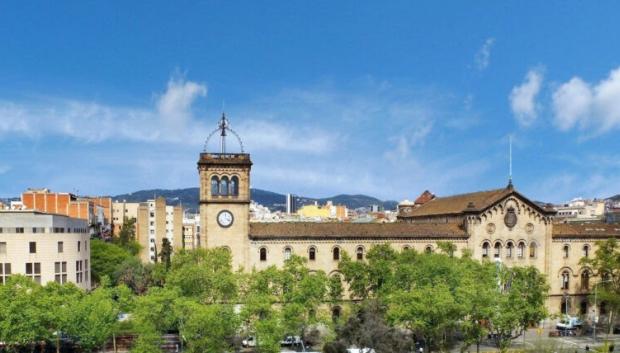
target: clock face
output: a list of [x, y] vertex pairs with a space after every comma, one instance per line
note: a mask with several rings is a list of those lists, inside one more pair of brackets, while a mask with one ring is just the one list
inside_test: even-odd
[[233, 215], [230, 211], [226, 210], [223, 210], [218, 213], [217, 217], [217, 221], [220, 226], [226, 228], [226, 227], [230, 227], [233, 223], [234, 219]]

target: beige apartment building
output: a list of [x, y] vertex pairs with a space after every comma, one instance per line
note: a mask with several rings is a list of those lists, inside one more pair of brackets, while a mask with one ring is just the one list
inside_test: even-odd
[[9, 276], [15, 274], [21, 274], [31, 278], [38, 283], [43, 284], [54, 281], [60, 283], [72, 282], [82, 289], [89, 290], [91, 281], [90, 274], [90, 240], [88, 224], [86, 220], [74, 218], [63, 215], [45, 213], [29, 210], [0, 210], [0, 283], [5, 283]]
[[[450, 241], [457, 245], [457, 256], [467, 249], [478, 259], [498, 262], [506, 266], [533, 265], [547, 276], [550, 288], [547, 304], [550, 313], [563, 313], [580, 314], [592, 318], [597, 312], [586, 300], [598, 279], [592, 277], [592, 270], [579, 264], [581, 257], [593, 256], [597, 241], [612, 237], [620, 238], [620, 224], [558, 224], [553, 222], [555, 209], [535, 203], [517, 191], [511, 182], [504, 188], [445, 197], [425, 196], [423, 202], [402, 204], [399, 208], [397, 222], [381, 224], [287, 222], [277, 223], [251, 223], [249, 214], [250, 202], [250, 172], [252, 164], [249, 153], [226, 153], [222, 142], [222, 149], [219, 153], [201, 152], [198, 162], [200, 201], [201, 247], [223, 247], [231, 251], [234, 267], [263, 269], [271, 265], [282, 265], [287, 258], [294, 254], [306, 257], [311, 269], [322, 270], [331, 275], [338, 274], [338, 264], [345, 251], [354, 259], [364, 261], [366, 253], [375, 244], [389, 244], [397, 250], [408, 249], [431, 252], [436, 251], [438, 241]], [[222, 139], [226, 136], [228, 124], [223, 117], [220, 127]]]
[[162, 196], [139, 204], [137, 209], [136, 238], [139, 243], [142, 247], [140, 254], [141, 259], [145, 262], [154, 262], [159, 261], [159, 252], [162, 246], [164, 238], [167, 238], [174, 250], [183, 249], [183, 210], [181, 206], [172, 206], [166, 205], [166, 200]]
[[117, 201], [112, 204], [112, 230], [114, 235], [118, 235], [121, 229], [123, 224], [126, 220], [135, 219], [137, 220], [138, 216], [138, 210], [140, 203], [135, 203], [121, 202]]

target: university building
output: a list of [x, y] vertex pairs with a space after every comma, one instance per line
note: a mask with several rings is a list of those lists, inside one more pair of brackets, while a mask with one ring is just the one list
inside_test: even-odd
[[273, 265], [281, 265], [293, 254], [306, 257], [310, 268], [324, 271], [330, 275], [336, 274], [339, 262], [345, 250], [353, 259], [363, 261], [368, 250], [374, 245], [388, 243], [397, 250], [409, 249], [431, 252], [436, 251], [438, 241], [449, 241], [457, 245], [457, 256], [467, 249], [475, 259], [497, 261], [508, 266], [534, 266], [547, 276], [550, 289], [547, 305], [550, 313], [564, 313], [594, 315], [594, 309], [588, 305], [587, 297], [593, 290], [596, 279], [592, 278], [591, 270], [578, 264], [581, 258], [593, 256], [596, 249], [596, 241], [620, 236], [620, 224], [558, 224], [553, 222], [554, 210], [537, 204], [518, 192], [511, 182], [506, 187], [446, 197], [425, 196], [424, 202], [399, 205], [397, 222], [384, 224], [370, 223], [251, 223], [249, 219], [251, 163], [250, 155], [246, 153], [227, 153], [225, 149], [226, 136], [230, 129], [223, 115], [218, 131], [221, 139], [220, 153], [202, 152], [198, 161], [200, 201], [201, 247], [225, 247], [231, 252], [234, 267], [263, 269]]

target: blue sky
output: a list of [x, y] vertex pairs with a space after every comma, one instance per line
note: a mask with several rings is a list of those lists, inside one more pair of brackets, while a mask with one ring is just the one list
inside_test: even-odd
[[206, 137], [215, 127], [223, 106], [254, 161], [252, 187], [311, 196], [328, 196], [340, 193], [364, 193], [387, 199], [412, 199], [426, 189], [444, 195], [506, 186], [508, 175], [508, 136], [513, 136], [514, 181], [518, 189], [533, 199], [556, 202], [576, 197], [605, 197], [620, 193], [620, 48], [618, 42], [620, 5], [616, 2], [548, 1], [515, 1], [461, 2], [360, 1], [160, 2], [92, 1], [42, 2], [4, 1], [0, 3], [0, 197], [14, 196], [30, 186], [88, 194], [116, 194], [151, 188], [176, 188], [197, 186], [196, 160]]

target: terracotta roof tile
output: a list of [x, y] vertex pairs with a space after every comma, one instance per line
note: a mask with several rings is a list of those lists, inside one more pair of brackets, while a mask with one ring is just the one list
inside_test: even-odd
[[382, 239], [397, 238], [460, 238], [467, 237], [465, 230], [456, 223], [427, 224], [393, 223], [321, 223], [299, 222], [283, 222], [281, 223], [250, 223], [250, 229], [249, 234], [251, 239], [259, 240], [264, 239], [314, 239], [318, 238], [331, 239], [354, 238]]
[[602, 223], [578, 224], [557, 223], [553, 225], [553, 229], [552, 236], [559, 238], [584, 237], [600, 238], [603, 239], [613, 237], [620, 237], [620, 224], [606, 224]]
[[430, 192], [431, 191], [426, 190], [415, 200], [414, 204], [418, 205], [422, 205], [435, 198], [435, 195]]
[[437, 197], [406, 213], [400, 215], [404, 217], [417, 217], [437, 215], [447, 215], [460, 214], [466, 211], [473, 211], [482, 210], [495, 203], [514, 191], [509, 188], [500, 189], [463, 194], [445, 197]]

